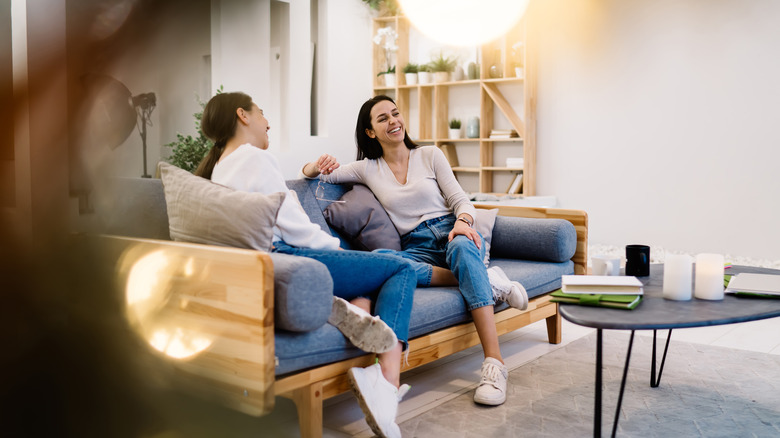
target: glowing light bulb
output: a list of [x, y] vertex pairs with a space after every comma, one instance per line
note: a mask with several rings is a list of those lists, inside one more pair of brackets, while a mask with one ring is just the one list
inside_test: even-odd
[[520, 20], [526, 10], [529, 0], [399, 0], [404, 13], [418, 30], [428, 37], [451, 46], [469, 46], [480, 45], [493, 40], [504, 34], [515, 24]]

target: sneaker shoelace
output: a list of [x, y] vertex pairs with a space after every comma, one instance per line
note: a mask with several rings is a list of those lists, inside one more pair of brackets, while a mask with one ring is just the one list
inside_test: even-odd
[[485, 364], [483, 367], [480, 385], [485, 384], [489, 384], [497, 388], [499, 388], [498, 384], [499, 376], [501, 372], [500, 368], [494, 364]]

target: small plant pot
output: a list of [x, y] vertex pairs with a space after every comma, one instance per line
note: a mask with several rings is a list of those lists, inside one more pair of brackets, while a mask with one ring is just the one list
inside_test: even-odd
[[384, 75], [383, 74], [384, 78], [385, 86], [388, 87], [395, 87], [396, 85], [396, 74], [394, 73], [389, 73]]
[[460, 139], [461, 137], [461, 132], [460, 128], [449, 128], [449, 139]]
[[416, 85], [418, 81], [418, 73], [405, 73], [405, 77], [406, 85]]
[[447, 82], [450, 80], [450, 76], [449, 72], [434, 72], [434, 83], [442, 83]]
[[418, 72], [418, 80], [419, 84], [423, 85], [424, 84], [430, 84], [432, 81], [432, 74], [429, 72]]

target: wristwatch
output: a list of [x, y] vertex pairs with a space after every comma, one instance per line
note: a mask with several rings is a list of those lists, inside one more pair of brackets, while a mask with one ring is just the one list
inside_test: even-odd
[[458, 216], [457, 221], [461, 221], [465, 223], [470, 227], [473, 227], [473, 222], [470, 221], [464, 217], [459, 217]]

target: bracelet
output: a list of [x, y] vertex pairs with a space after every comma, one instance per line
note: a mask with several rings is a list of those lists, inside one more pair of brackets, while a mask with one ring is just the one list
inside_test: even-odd
[[474, 226], [473, 225], [473, 223], [466, 219], [462, 217], [458, 217], [457, 220], [457, 221], [461, 221], [465, 223], [470, 227]]

